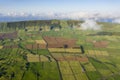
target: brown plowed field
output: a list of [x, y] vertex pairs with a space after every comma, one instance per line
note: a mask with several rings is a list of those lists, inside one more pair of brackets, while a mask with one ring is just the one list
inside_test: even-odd
[[48, 44], [48, 48], [57, 48], [64, 47], [64, 45], [68, 45], [68, 48], [71, 48], [77, 45], [75, 45], [76, 43], [76, 39], [69, 39], [58, 37], [46, 37], [48, 36], [44, 37], [45, 40]]
[[84, 62], [88, 62], [88, 58], [83, 56], [83, 57], [80, 56], [68, 55], [67, 54], [65, 55], [57, 53], [52, 53], [52, 55], [56, 60], [61, 61], [77, 61]]
[[46, 45], [42, 44], [27, 44], [26, 47], [28, 49], [46, 49]]
[[102, 41], [93, 43], [94, 45], [94, 47], [100, 48], [104, 48], [108, 46], [108, 42], [106, 41]]
[[3, 48], [18, 48], [18, 45], [12, 45], [10, 46], [3, 46]]

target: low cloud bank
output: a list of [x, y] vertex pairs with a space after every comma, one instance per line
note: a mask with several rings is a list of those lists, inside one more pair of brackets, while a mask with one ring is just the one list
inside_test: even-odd
[[120, 24], [120, 19], [116, 19], [111, 22], [116, 23]]
[[98, 23], [94, 20], [85, 20], [84, 23], [81, 24], [81, 29], [84, 30], [101, 30], [101, 26], [103, 25], [96, 24]]
[[103, 13], [97, 12], [91, 12], [79, 11], [77, 12], [70, 12], [64, 13], [60, 12], [62, 13], [50, 12], [44, 12], [30, 13], [20, 12], [22, 13], [13, 12], [9, 12], [5, 14], [6, 13], [0, 13], [0, 21], [13, 21], [28, 20], [44, 20], [57, 19], [61, 19], [70, 20], [68, 19], [77, 20], [83, 20], [90, 19], [98, 21], [109, 22], [119, 22], [118, 19], [120, 19], [120, 14], [116, 12], [117, 13], [105, 13], [101, 12]]

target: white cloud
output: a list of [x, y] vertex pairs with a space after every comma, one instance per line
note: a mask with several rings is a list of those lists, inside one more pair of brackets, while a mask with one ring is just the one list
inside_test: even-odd
[[68, 19], [81, 20], [82, 19], [83, 20], [90, 19], [98, 21], [101, 20], [108, 20], [106, 19], [116, 20], [113, 22], [117, 22], [116, 19], [120, 19], [120, 14], [118, 13], [106, 13], [92, 12], [78, 11], [80, 12], [76, 12], [62, 13], [48, 12], [47, 13], [43, 12], [33, 13], [27, 13], [23, 12], [19, 13], [15, 12], [11, 12], [6, 14], [0, 13], [0, 17], [4, 17], [15, 18], [24, 18], [28, 19], [26, 18], [30, 19], [34, 18], [35, 20], [35, 18], [40, 19]]
[[117, 19], [113, 20], [113, 23], [117, 23], [120, 24], [120, 19]]
[[99, 25], [95, 22], [97, 21], [91, 20], [85, 20], [84, 23], [81, 24], [81, 29], [84, 30], [101, 30], [101, 26], [103, 25]]

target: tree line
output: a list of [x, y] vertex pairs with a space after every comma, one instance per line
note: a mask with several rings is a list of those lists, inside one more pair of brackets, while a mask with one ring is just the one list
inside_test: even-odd
[[47, 28], [51, 29], [51, 30], [55, 28], [60, 28], [60, 29], [64, 27], [72, 27], [72, 26], [77, 24], [81, 22], [80, 21], [70, 20], [39, 20], [35, 21], [27, 21], [13, 22], [1, 22], [0, 25], [0, 32], [7, 32], [21, 30], [26, 30], [26, 32], [28, 28], [33, 27], [35, 31], [37, 28], [37, 30], [41, 30]]

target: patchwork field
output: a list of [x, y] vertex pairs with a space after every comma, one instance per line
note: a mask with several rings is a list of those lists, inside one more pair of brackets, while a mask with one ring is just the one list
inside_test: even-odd
[[120, 38], [119, 34], [120, 28], [120, 24], [102, 23], [98, 23], [103, 25], [102, 30], [98, 31], [90, 30], [83, 30], [70, 27], [71, 25], [78, 26], [79, 21], [65, 21], [68, 26], [61, 26], [60, 22], [58, 20], [58, 23], [54, 25], [54, 28], [51, 28], [51, 24], [53, 27], [54, 20], [53, 22], [48, 20], [49, 21], [42, 21], [34, 22], [30, 21], [22, 22], [13, 22], [5, 23], [9, 25], [9, 26], [4, 27], [0, 26], [0, 80], [120, 80]]
[[85, 56], [84, 56], [77, 54], [78, 55], [73, 54], [69, 53], [71, 54], [67, 53], [51, 53], [54, 58], [58, 61], [77, 61], [84, 62], [88, 62], [88, 58]]
[[64, 61], [60, 61], [62, 62], [59, 62], [60, 69], [62, 76], [63, 80], [69, 80], [67, 79], [72, 80], [88, 80], [88, 79], [85, 73], [83, 68], [81, 67], [79, 62], [75, 61], [69, 61], [71, 62]]
[[87, 54], [91, 56], [109, 56], [108, 52], [107, 51], [95, 50], [88, 50], [88, 53]]

